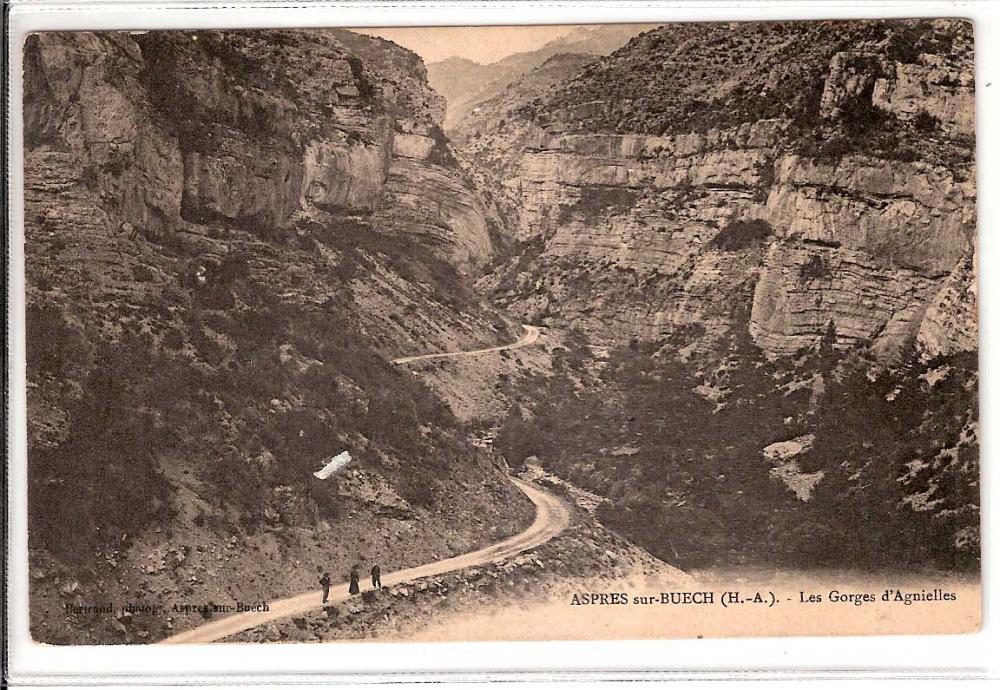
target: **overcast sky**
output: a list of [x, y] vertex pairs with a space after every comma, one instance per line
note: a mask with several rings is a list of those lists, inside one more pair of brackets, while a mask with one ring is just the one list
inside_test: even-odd
[[366, 28], [354, 29], [361, 33], [386, 38], [421, 55], [426, 64], [443, 60], [450, 57], [460, 57], [484, 64], [495, 62], [515, 53], [536, 50], [551, 40], [570, 33], [576, 26], [565, 25], [561, 26], [525, 26]]

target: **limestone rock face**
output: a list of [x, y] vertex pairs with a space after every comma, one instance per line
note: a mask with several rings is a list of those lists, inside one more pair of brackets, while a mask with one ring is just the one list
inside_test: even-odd
[[862, 97], [874, 89], [876, 81], [888, 68], [888, 62], [884, 56], [874, 52], [846, 51], [837, 54], [831, 59], [829, 73], [826, 80], [820, 104], [820, 116], [827, 118], [834, 118], [841, 114], [841, 106], [850, 99]]
[[[430, 157], [437, 144], [428, 134], [443, 114], [440, 99], [420, 78], [419, 59], [395, 45], [379, 51], [360, 37], [342, 32], [285, 32], [119, 33], [39, 34], [30, 38], [26, 50], [27, 69], [26, 128], [37, 144], [73, 152], [101, 194], [114, 199], [121, 219], [144, 231], [175, 233], [186, 226], [230, 222], [279, 231], [302, 213], [369, 214], [381, 209], [390, 218], [385, 196], [390, 175], [414, 175], [406, 184], [415, 189], [433, 179], [425, 194], [462, 197], [461, 209], [428, 214], [428, 242], [441, 255], [474, 269], [490, 260], [493, 251], [478, 190], [452, 156]], [[395, 158], [417, 163], [393, 167]]]
[[121, 217], [133, 224], [160, 229], [179, 216], [184, 176], [182, 156], [175, 134], [152, 123], [154, 108], [142, 87], [142, 56], [137, 45], [125, 35], [100, 37], [88, 33], [74, 34], [43, 33], [30, 37], [25, 50], [26, 76], [25, 121], [28, 143], [75, 153], [79, 161], [77, 167], [99, 194], [116, 199]]
[[749, 333], [768, 353], [788, 355], [817, 341], [832, 323], [841, 346], [869, 343], [879, 355], [891, 357], [919, 330], [931, 296], [944, 278], [970, 251], [974, 233], [974, 188], [970, 181], [957, 181], [948, 170], [919, 163], [905, 163], [848, 157], [832, 165], [818, 165], [793, 156], [777, 160], [775, 182], [762, 213], [784, 240], [773, 244], [767, 255], [755, 292]]
[[386, 141], [392, 131], [386, 128], [377, 142], [373, 144], [358, 143], [346, 146], [339, 142], [329, 141], [312, 142], [305, 149], [301, 206], [313, 205], [330, 211], [345, 210], [352, 212], [371, 212], [380, 205], [390, 162]]
[[833, 326], [838, 345], [846, 347], [860, 343], [869, 343], [876, 353], [890, 356], [895, 354], [909, 336], [919, 328], [924, 309], [935, 290], [936, 282], [911, 270], [895, 269], [889, 281], [885, 266], [864, 252], [839, 248], [775, 242], [767, 253], [754, 294], [749, 331], [757, 343], [768, 353], [787, 356], [815, 343]]
[[686, 328], [704, 328], [711, 341], [728, 334], [735, 309], [749, 300], [747, 280], [758, 270], [746, 253], [719, 252], [710, 245], [722, 227], [754, 206], [771, 166], [767, 147], [779, 133], [775, 122], [765, 122], [731, 131], [669, 137], [559, 134], [538, 134], [521, 159], [519, 239], [543, 249], [538, 259], [539, 268], [516, 284], [525, 288], [513, 305], [531, 317], [553, 314], [566, 318], [598, 339], [632, 338], [657, 339]]
[[[971, 154], [973, 99], [971, 36], [963, 25], [931, 23], [906, 40], [921, 49], [911, 55], [879, 31], [858, 30], [856, 50], [809, 54], [773, 63], [764, 75], [731, 73], [697, 86], [738, 111], [746, 121], [731, 125], [702, 127], [685, 115], [689, 132], [668, 122], [657, 135], [646, 130], [666, 113], [701, 113], [706, 120], [718, 114], [686, 94], [643, 91], [628, 101], [587, 100], [586, 94], [619, 87], [617, 68], [633, 75], [636, 65], [652, 63], [649, 51], [672, 47], [670, 32], [653, 33], [571, 80], [520, 106], [506, 101], [500, 124], [481, 111], [463, 151], [496, 173], [500, 185], [515, 199], [523, 258], [483, 283], [528, 318], [561, 318], [602, 340], [678, 338], [680, 354], [712, 349], [732, 335], [748, 334], [768, 357], [783, 357], [820, 342], [832, 327], [837, 348], [861, 346], [890, 361], [914, 340], [927, 352], [949, 352], [975, 347], [974, 294], [966, 265], [973, 260], [976, 229], [974, 167]], [[801, 76], [796, 70], [811, 70], [809, 83], [822, 85], [811, 106], [795, 117], [742, 114], [751, 88], [762, 100]], [[725, 102], [726, 88], [742, 95]], [[734, 40], [721, 30], [715, 41]], [[867, 145], [878, 134], [887, 143]], [[709, 55], [701, 73], [715, 64]]]
[[266, 150], [258, 149], [245, 159], [245, 141], [228, 137], [219, 143], [219, 148], [211, 154], [192, 151], [183, 153], [184, 167], [182, 209], [183, 219], [196, 223], [206, 223], [218, 218], [234, 221], [251, 221], [271, 226], [281, 225], [297, 207], [300, 196], [302, 169], [287, 157], [268, 156]]
[[922, 113], [937, 119], [944, 131], [951, 135], [974, 136], [974, 85], [972, 77], [971, 51], [966, 50], [953, 55], [920, 54], [913, 63], [896, 62], [877, 52], [847, 51], [838, 53], [832, 58], [820, 105], [820, 115], [825, 118], [835, 118], [841, 114], [842, 106], [852, 99], [868, 97], [872, 104], [908, 122]]
[[919, 115], [926, 114], [936, 119], [944, 131], [951, 135], [974, 137], [975, 94], [971, 65], [944, 59], [936, 55], [921, 55], [917, 64], [895, 64], [891, 75], [877, 80], [873, 86], [872, 103], [907, 121], [912, 120]]
[[350, 470], [343, 477], [338, 486], [338, 493], [372, 505], [378, 515], [388, 515], [405, 519], [410, 519], [413, 515], [412, 507], [379, 475], [361, 470]]
[[427, 239], [431, 245], [450, 246], [450, 257], [463, 267], [474, 266], [491, 253], [491, 243], [485, 219], [486, 213], [480, 201], [459, 179], [436, 166], [426, 166], [411, 158], [401, 157], [393, 160], [386, 185], [386, 198], [391, 202], [384, 205], [376, 218], [385, 222], [398, 224], [401, 232], [416, 234]]
[[436, 143], [429, 137], [416, 134], [400, 133], [394, 139], [393, 146], [394, 144], [393, 152], [399, 156], [420, 160], [424, 160], [429, 156]]
[[782, 481], [796, 496], [801, 501], [808, 502], [816, 485], [823, 479], [825, 473], [821, 471], [810, 473], [803, 472], [799, 466], [798, 459], [812, 448], [815, 438], [815, 434], [809, 434], [800, 437], [770, 444], [762, 449], [764, 457], [772, 466], [770, 473], [771, 477]]
[[[546, 150], [527, 150], [523, 157], [519, 237], [544, 242], [543, 258], [567, 266], [609, 265], [635, 275], [644, 289], [608, 302], [615, 292], [579, 296], [584, 322], [606, 316], [610, 332], [642, 337], [660, 337], [682, 323], [710, 322], [708, 315], [691, 309], [714, 291], [704, 289], [713, 265], [720, 295], [728, 293], [731, 285], [757, 274], [748, 331], [769, 355], [788, 355], [819, 340], [832, 322], [842, 346], [870, 341], [877, 352], [890, 356], [918, 331], [929, 300], [960, 261], [971, 252], [975, 228], [974, 184], [939, 166], [852, 156], [826, 163], [792, 155], [772, 157], [764, 146], [718, 149], [722, 142], [768, 143], [761, 129], [774, 132], [770, 122], [751, 132], [682, 140], [598, 136], [591, 140], [579, 135], [548, 140]], [[727, 224], [742, 217], [765, 221], [774, 233], [758, 267], [740, 270], [738, 253], [716, 251], [711, 242]], [[653, 279], [673, 284], [663, 295], [649, 288]], [[683, 197], [685, 208], [667, 211], [668, 200]], [[543, 269], [542, 285], [553, 282]], [[565, 293], [574, 291], [567, 275]]]
[[775, 183], [764, 211], [780, 235], [810, 242], [861, 250], [890, 263], [940, 276], [948, 272], [969, 249], [975, 226], [974, 183], [970, 180], [959, 181], [946, 169], [925, 164], [878, 160], [860, 156], [845, 157], [834, 164], [818, 164], [793, 155], [776, 161]]
[[976, 257], [971, 253], [962, 259], [944, 282], [928, 307], [917, 336], [918, 342], [925, 353], [931, 356], [952, 354], [958, 352], [975, 351], [978, 343], [977, 282]]

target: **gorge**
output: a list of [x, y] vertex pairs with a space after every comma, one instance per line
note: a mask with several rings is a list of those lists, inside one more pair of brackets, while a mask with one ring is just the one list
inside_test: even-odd
[[[976, 570], [979, 562], [979, 502], [975, 140], [972, 26], [959, 20], [674, 24], [585, 34], [509, 61], [509, 83], [455, 80], [452, 107], [427, 82], [448, 71], [389, 41], [341, 29], [42, 33], [30, 36], [25, 48], [25, 246], [32, 635], [48, 643], [156, 641], [204, 622], [197, 611], [161, 619], [75, 614], [98, 593], [116, 599], [259, 600], [290, 596], [315, 586], [321, 571], [377, 561], [388, 573], [470, 552], [519, 533], [532, 523], [533, 504], [508, 481], [512, 472], [543, 469], [576, 484], [595, 527], [579, 528], [551, 548], [569, 572], [615, 571], [622, 560], [661, 561], [686, 569], [740, 566]], [[353, 459], [347, 470], [319, 483], [311, 473], [345, 449]], [[477, 352], [458, 359], [427, 354]]]

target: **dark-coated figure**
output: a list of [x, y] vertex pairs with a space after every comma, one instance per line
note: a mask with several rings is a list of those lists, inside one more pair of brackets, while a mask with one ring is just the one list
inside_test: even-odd
[[356, 565], [350, 570], [350, 576], [349, 593], [353, 595], [360, 593], [360, 587], [359, 583], [360, 577], [358, 566]]
[[330, 576], [328, 572], [324, 572], [322, 576], [319, 581], [322, 586], [323, 590], [323, 594], [322, 603], [327, 603], [331, 584]]

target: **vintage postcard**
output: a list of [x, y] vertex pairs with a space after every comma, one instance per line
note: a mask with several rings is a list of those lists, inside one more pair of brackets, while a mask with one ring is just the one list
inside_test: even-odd
[[23, 130], [28, 529], [31, 637], [46, 645], [619, 639], [975, 632], [981, 622], [974, 41], [971, 21], [940, 19], [353, 29], [32, 32], [23, 47]]

